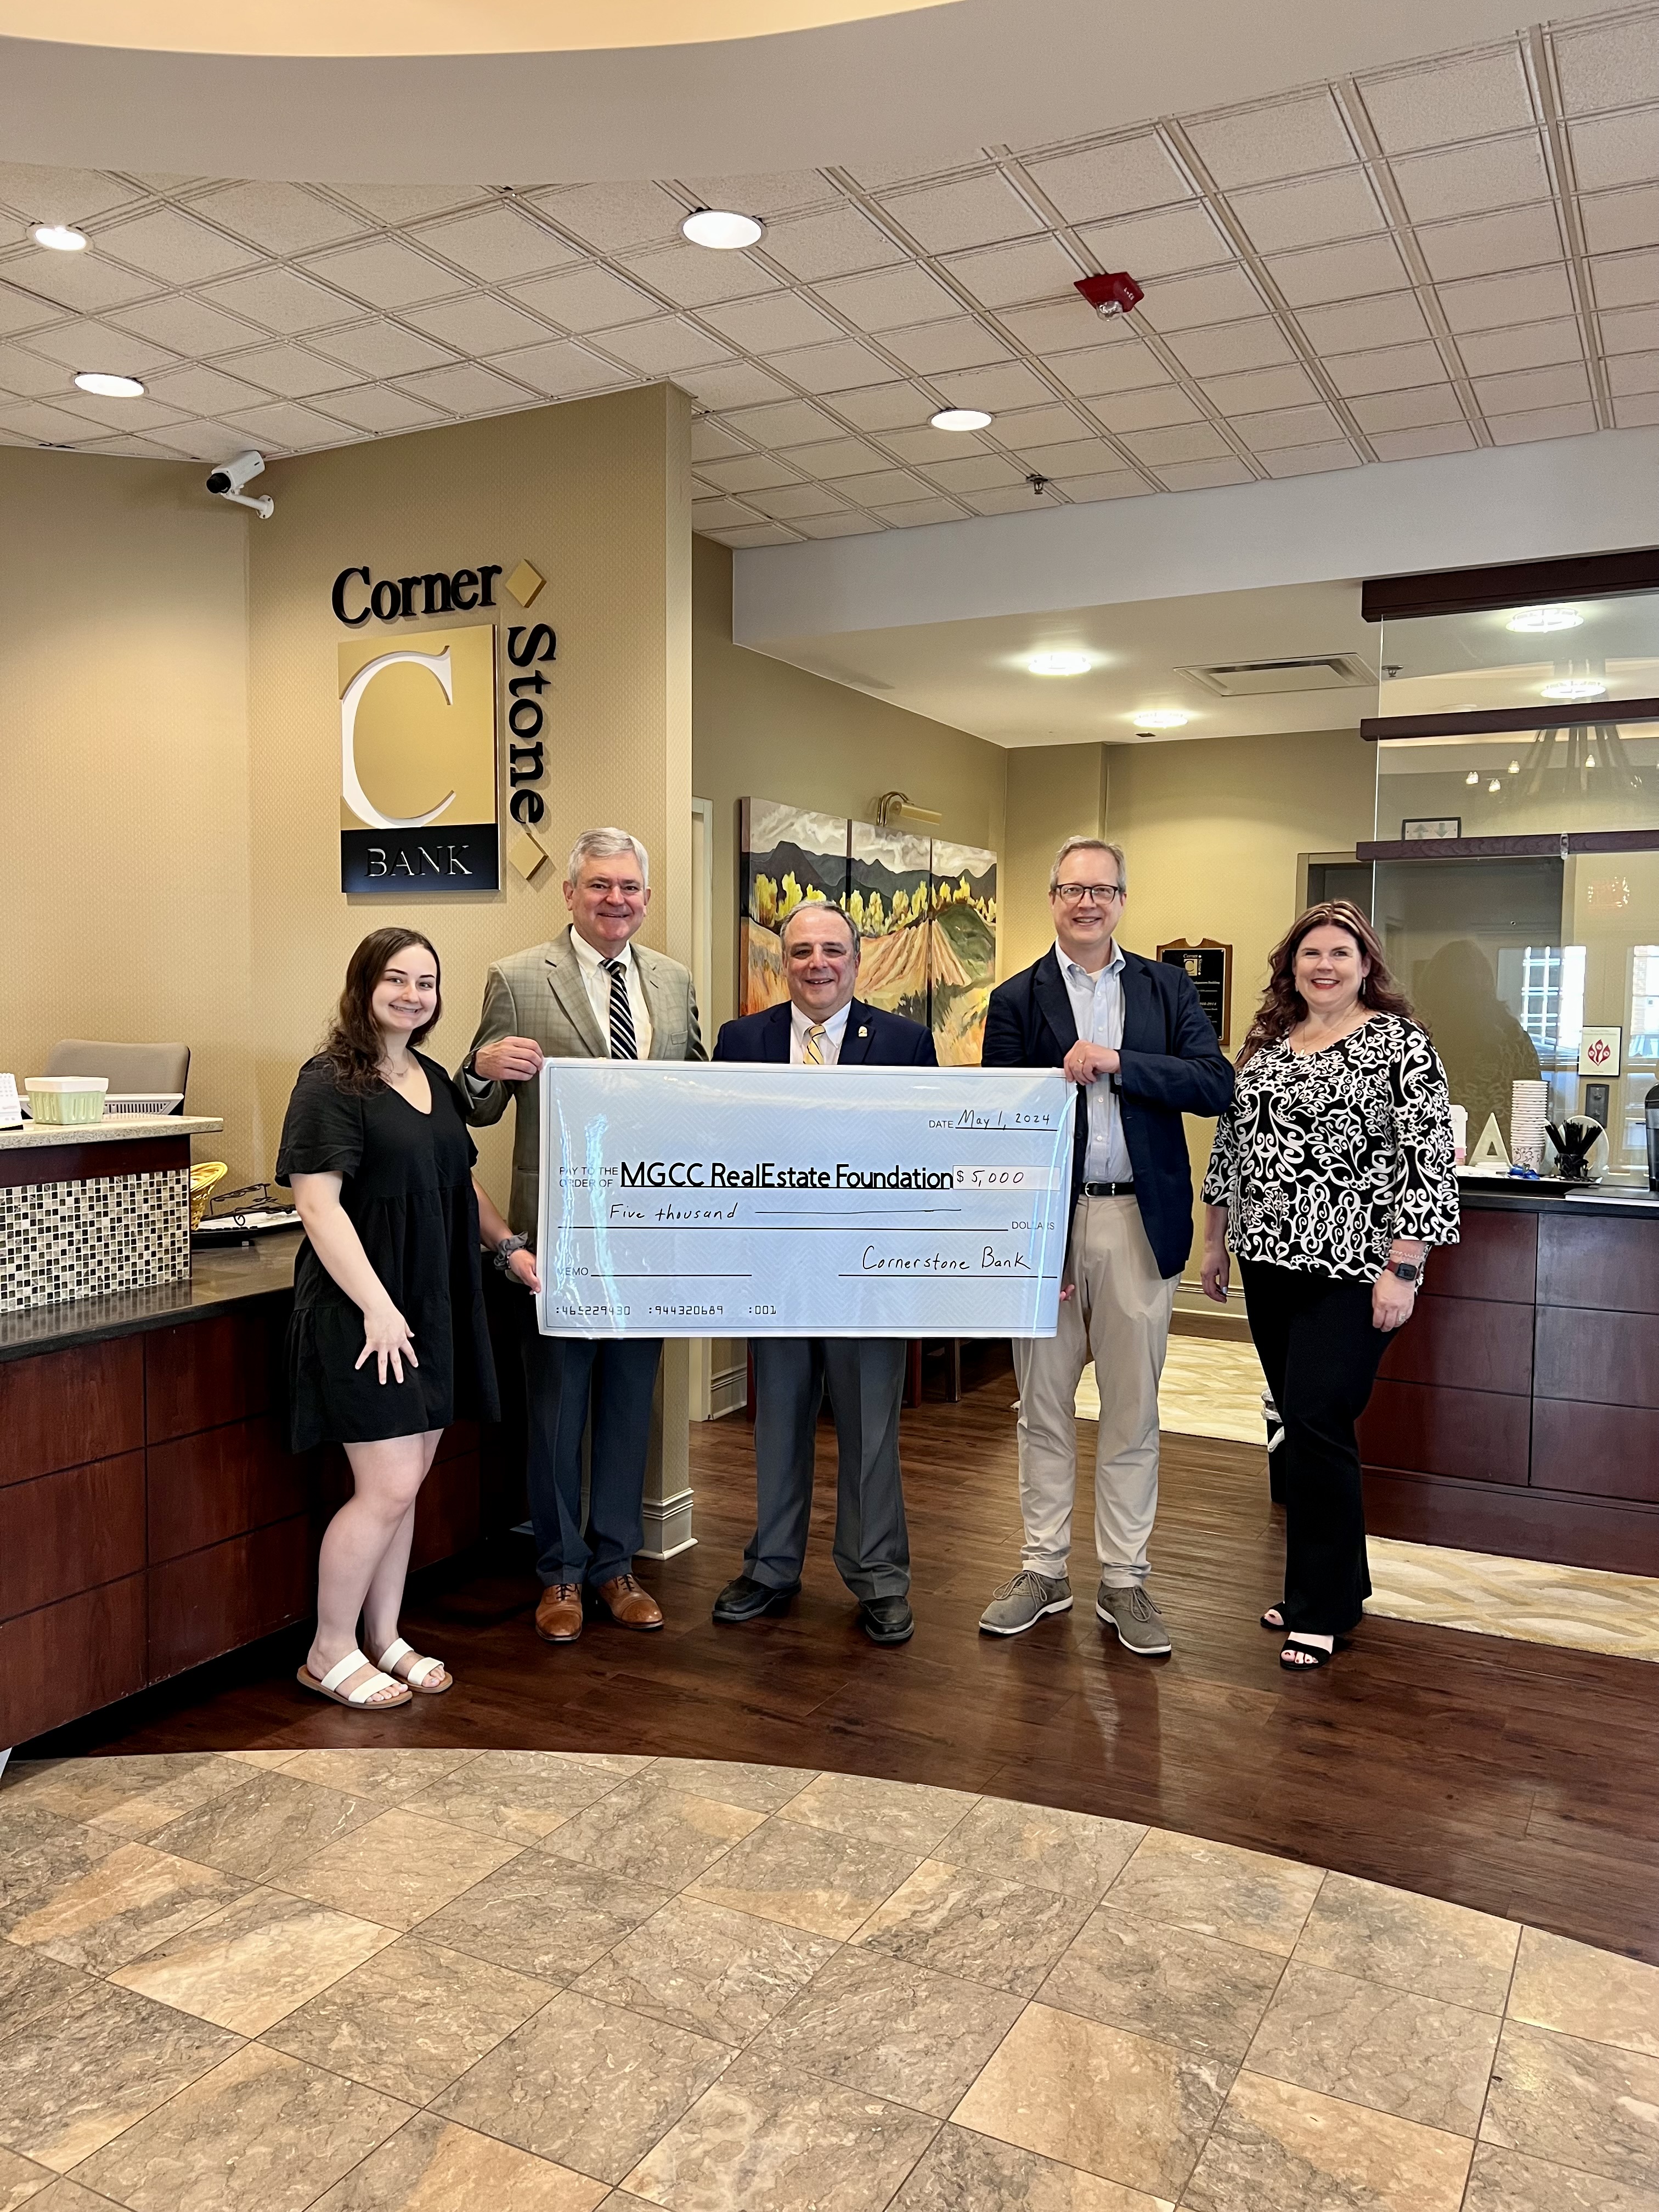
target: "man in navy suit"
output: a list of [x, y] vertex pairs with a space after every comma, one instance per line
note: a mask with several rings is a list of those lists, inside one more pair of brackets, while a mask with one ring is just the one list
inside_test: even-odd
[[1182, 1114], [1217, 1115], [1232, 1097], [1233, 1073], [1183, 969], [1122, 951], [1115, 939], [1127, 892], [1122, 848], [1094, 838], [1073, 837], [1061, 845], [1048, 884], [1056, 941], [1031, 967], [1000, 985], [990, 998], [981, 1057], [984, 1066], [1059, 1067], [1079, 1087], [1072, 1176], [1072, 1227], [1055, 1337], [1015, 1340], [1021, 1504], [1024, 1533], [1022, 1569], [993, 1598], [980, 1622], [986, 1632], [1013, 1636], [1073, 1604], [1067, 1568], [1076, 1478], [1075, 1395], [1084, 1367], [1094, 1358], [1100, 1401], [1095, 1479], [1095, 1534], [1101, 1572], [1096, 1613], [1133, 1652], [1159, 1656], [1172, 1649], [1165, 1622], [1146, 1586], [1158, 1491], [1158, 1394], [1176, 1287], [1191, 1248], [1193, 1195]]
[[[834, 1562], [858, 1602], [864, 1631], [878, 1644], [902, 1644], [913, 1634], [908, 1538], [902, 1487], [898, 1430], [907, 1346], [902, 1338], [756, 1339], [751, 1341], [756, 1389], [757, 1528], [744, 1552], [743, 1571], [722, 1589], [713, 1610], [715, 1623], [732, 1626], [786, 1611], [799, 1585], [809, 1526], [818, 1409], [827, 1388], [837, 1432], [838, 1480]], [[792, 911], [780, 933], [788, 1001], [722, 1025], [711, 1058], [715, 1061], [762, 1061], [833, 1070], [840, 1065], [936, 1066], [933, 1036], [919, 1024], [862, 1003], [854, 994], [861, 949], [854, 925], [839, 904], [811, 900]]]

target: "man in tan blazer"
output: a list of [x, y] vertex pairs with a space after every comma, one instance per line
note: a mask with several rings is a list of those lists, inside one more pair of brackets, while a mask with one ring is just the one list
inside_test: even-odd
[[[490, 1126], [517, 1103], [509, 1218], [514, 1232], [497, 1255], [498, 1265], [536, 1235], [539, 1194], [539, 1076], [544, 1058], [706, 1060], [690, 973], [680, 963], [632, 943], [649, 906], [648, 855], [629, 832], [607, 827], [585, 831], [573, 848], [563, 891], [572, 921], [560, 937], [495, 963], [489, 970], [480, 1025], [458, 1077], [474, 1126]], [[546, 1642], [573, 1643], [582, 1632], [586, 1587], [617, 1625], [646, 1632], [663, 1626], [661, 1610], [632, 1576], [633, 1559], [642, 1540], [641, 1503], [660, 1339], [592, 1340], [542, 1336], [530, 1316], [522, 1340], [528, 1415], [527, 1487], [543, 1590], [535, 1620]], [[582, 1440], [591, 1413], [590, 1498], [586, 1526], [582, 1516]]]

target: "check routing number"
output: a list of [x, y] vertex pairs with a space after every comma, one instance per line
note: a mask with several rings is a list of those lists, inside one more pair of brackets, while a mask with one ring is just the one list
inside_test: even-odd
[[936, 1070], [548, 1060], [541, 1076], [540, 1328], [546, 1334], [589, 1336], [1041, 1336], [1054, 1333], [1067, 1228], [1074, 1093], [1058, 1071]]

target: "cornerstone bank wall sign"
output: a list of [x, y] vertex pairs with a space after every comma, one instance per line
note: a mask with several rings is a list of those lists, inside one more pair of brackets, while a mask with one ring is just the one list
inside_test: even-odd
[[[496, 625], [493, 619], [441, 629], [407, 628], [413, 617], [495, 609], [501, 563], [377, 580], [367, 567], [347, 568], [334, 580], [331, 603], [337, 621], [357, 634], [337, 647], [341, 740], [341, 871], [345, 892], [452, 892], [500, 889], [497, 720]], [[521, 826], [538, 823], [544, 817], [543, 665], [556, 658], [556, 635], [546, 623], [508, 626], [506, 645], [515, 673], [508, 681], [510, 812]], [[544, 579], [522, 561], [504, 579], [507, 595], [527, 608], [543, 588]]]

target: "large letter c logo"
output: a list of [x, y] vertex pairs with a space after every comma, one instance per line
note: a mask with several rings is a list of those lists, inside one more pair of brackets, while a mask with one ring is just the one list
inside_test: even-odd
[[341, 700], [342, 789], [346, 801], [367, 826], [386, 830], [423, 827], [438, 818], [453, 802], [457, 793], [453, 790], [430, 811], [409, 817], [390, 817], [376, 809], [362, 789], [355, 759], [355, 725], [359, 705], [369, 684], [386, 669], [399, 663], [410, 663], [430, 671], [439, 681], [448, 703], [454, 703], [449, 649], [434, 655], [408, 650], [392, 651], [367, 663], [350, 681]]

